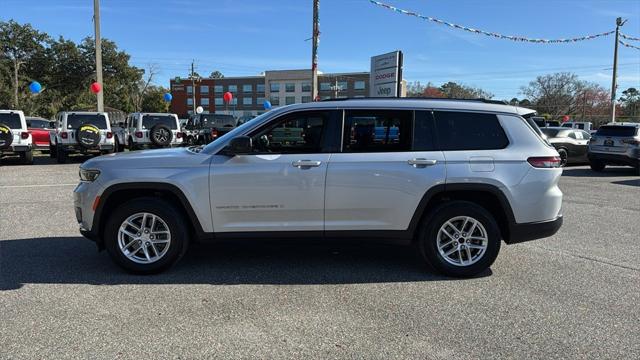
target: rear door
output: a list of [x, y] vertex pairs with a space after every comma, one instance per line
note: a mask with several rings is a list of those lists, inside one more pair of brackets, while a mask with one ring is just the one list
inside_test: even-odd
[[327, 172], [325, 208], [325, 229], [331, 237], [331, 231], [372, 230], [384, 230], [395, 231], [408, 229], [411, 219], [421, 199], [428, 189], [445, 181], [445, 166], [442, 152], [435, 150], [433, 138], [433, 124], [431, 113], [427, 111], [415, 112], [411, 110], [346, 110], [344, 113], [342, 151], [332, 155]]

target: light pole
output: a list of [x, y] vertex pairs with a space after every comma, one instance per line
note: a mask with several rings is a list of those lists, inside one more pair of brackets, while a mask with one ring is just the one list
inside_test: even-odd
[[311, 89], [312, 101], [316, 101], [318, 96], [318, 81], [317, 74], [318, 58], [317, 54], [319, 31], [319, 0], [313, 0], [313, 23], [312, 46], [312, 68], [311, 73], [312, 78], [311, 85]]
[[104, 112], [104, 106], [103, 93], [104, 89], [102, 69], [102, 58], [101, 45], [100, 22], [100, 15], [99, 0], [94, 0], [94, 19], [95, 41], [95, 52], [96, 74], [96, 82], [100, 84], [102, 88], [101, 90], [97, 92], [97, 112]]
[[627, 20], [623, 20], [620, 16], [616, 19], [616, 23], [615, 42], [614, 49], [613, 72], [612, 77], [611, 100], [611, 122], [615, 124], [616, 118], [616, 105], [617, 71], [618, 45], [619, 45], [619, 28], [625, 24]]

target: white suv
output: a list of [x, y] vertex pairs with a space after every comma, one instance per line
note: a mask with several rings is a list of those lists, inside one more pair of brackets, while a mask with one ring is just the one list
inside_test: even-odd
[[114, 141], [107, 112], [59, 112], [55, 118], [55, 130], [50, 132], [50, 156], [57, 159], [58, 163], [66, 163], [69, 155], [74, 153], [88, 155], [100, 155], [114, 152]]
[[183, 142], [183, 135], [181, 131], [180, 122], [176, 114], [164, 113], [133, 113], [128, 115], [125, 121], [119, 124], [119, 127], [114, 128], [116, 148], [117, 151], [124, 151], [125, 147], [131, 150], [136, 150], [146, 148], [153, 148], [174, 147], [181, 146]]
[[249, 238], [302, 238], [384, 240], [404, 244], [415, 244], [428, 263], [439, 271], [452, 276], [472, 276], [487, 269], [495, 260], [503, 240], [509, 244], [553, 235], [562, 224], [562, 194], [557, 185], [562, 172], [558, 153], [540, 137], [531, 116], [532, 110], [484, 101], [389, 99], [354, 99], [290, 105], [270, 111], [240, 126], [206, 146], [145, 151], [89, 160], [80, 166], [80, 183], [74, 192], [76, 216], [83, 235], [96, 241], [100, 249], [106, 248], [114, 260], [127, 270], [140, 273], [158, 272], [172, 265], [184, 254], [190, 241], [208, 241]]
[[28, 164], [33, 164], [33, 156], [32, 137], [27, 128], [26, 120], [22, 111], [16, 110], [0, 110], [0, 161], [3, 156], [19, 155], [23, 163]]

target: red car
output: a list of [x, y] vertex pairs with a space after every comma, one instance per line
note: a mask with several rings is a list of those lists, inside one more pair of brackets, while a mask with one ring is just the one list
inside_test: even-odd
[[32, 136], [33, 150], [49, 151], [50, 139], [49, 133], [53, 129], [52, 122], [48, 120], [36, 117], [26, 117], [28, 131]]

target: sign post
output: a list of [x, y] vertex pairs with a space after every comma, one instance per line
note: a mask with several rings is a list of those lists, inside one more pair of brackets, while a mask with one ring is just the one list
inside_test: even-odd
[[403, 58], [401, 50], [371, 57], [370, 84], [370, 97], [400, 97], [402, 93], [402, 74]]

